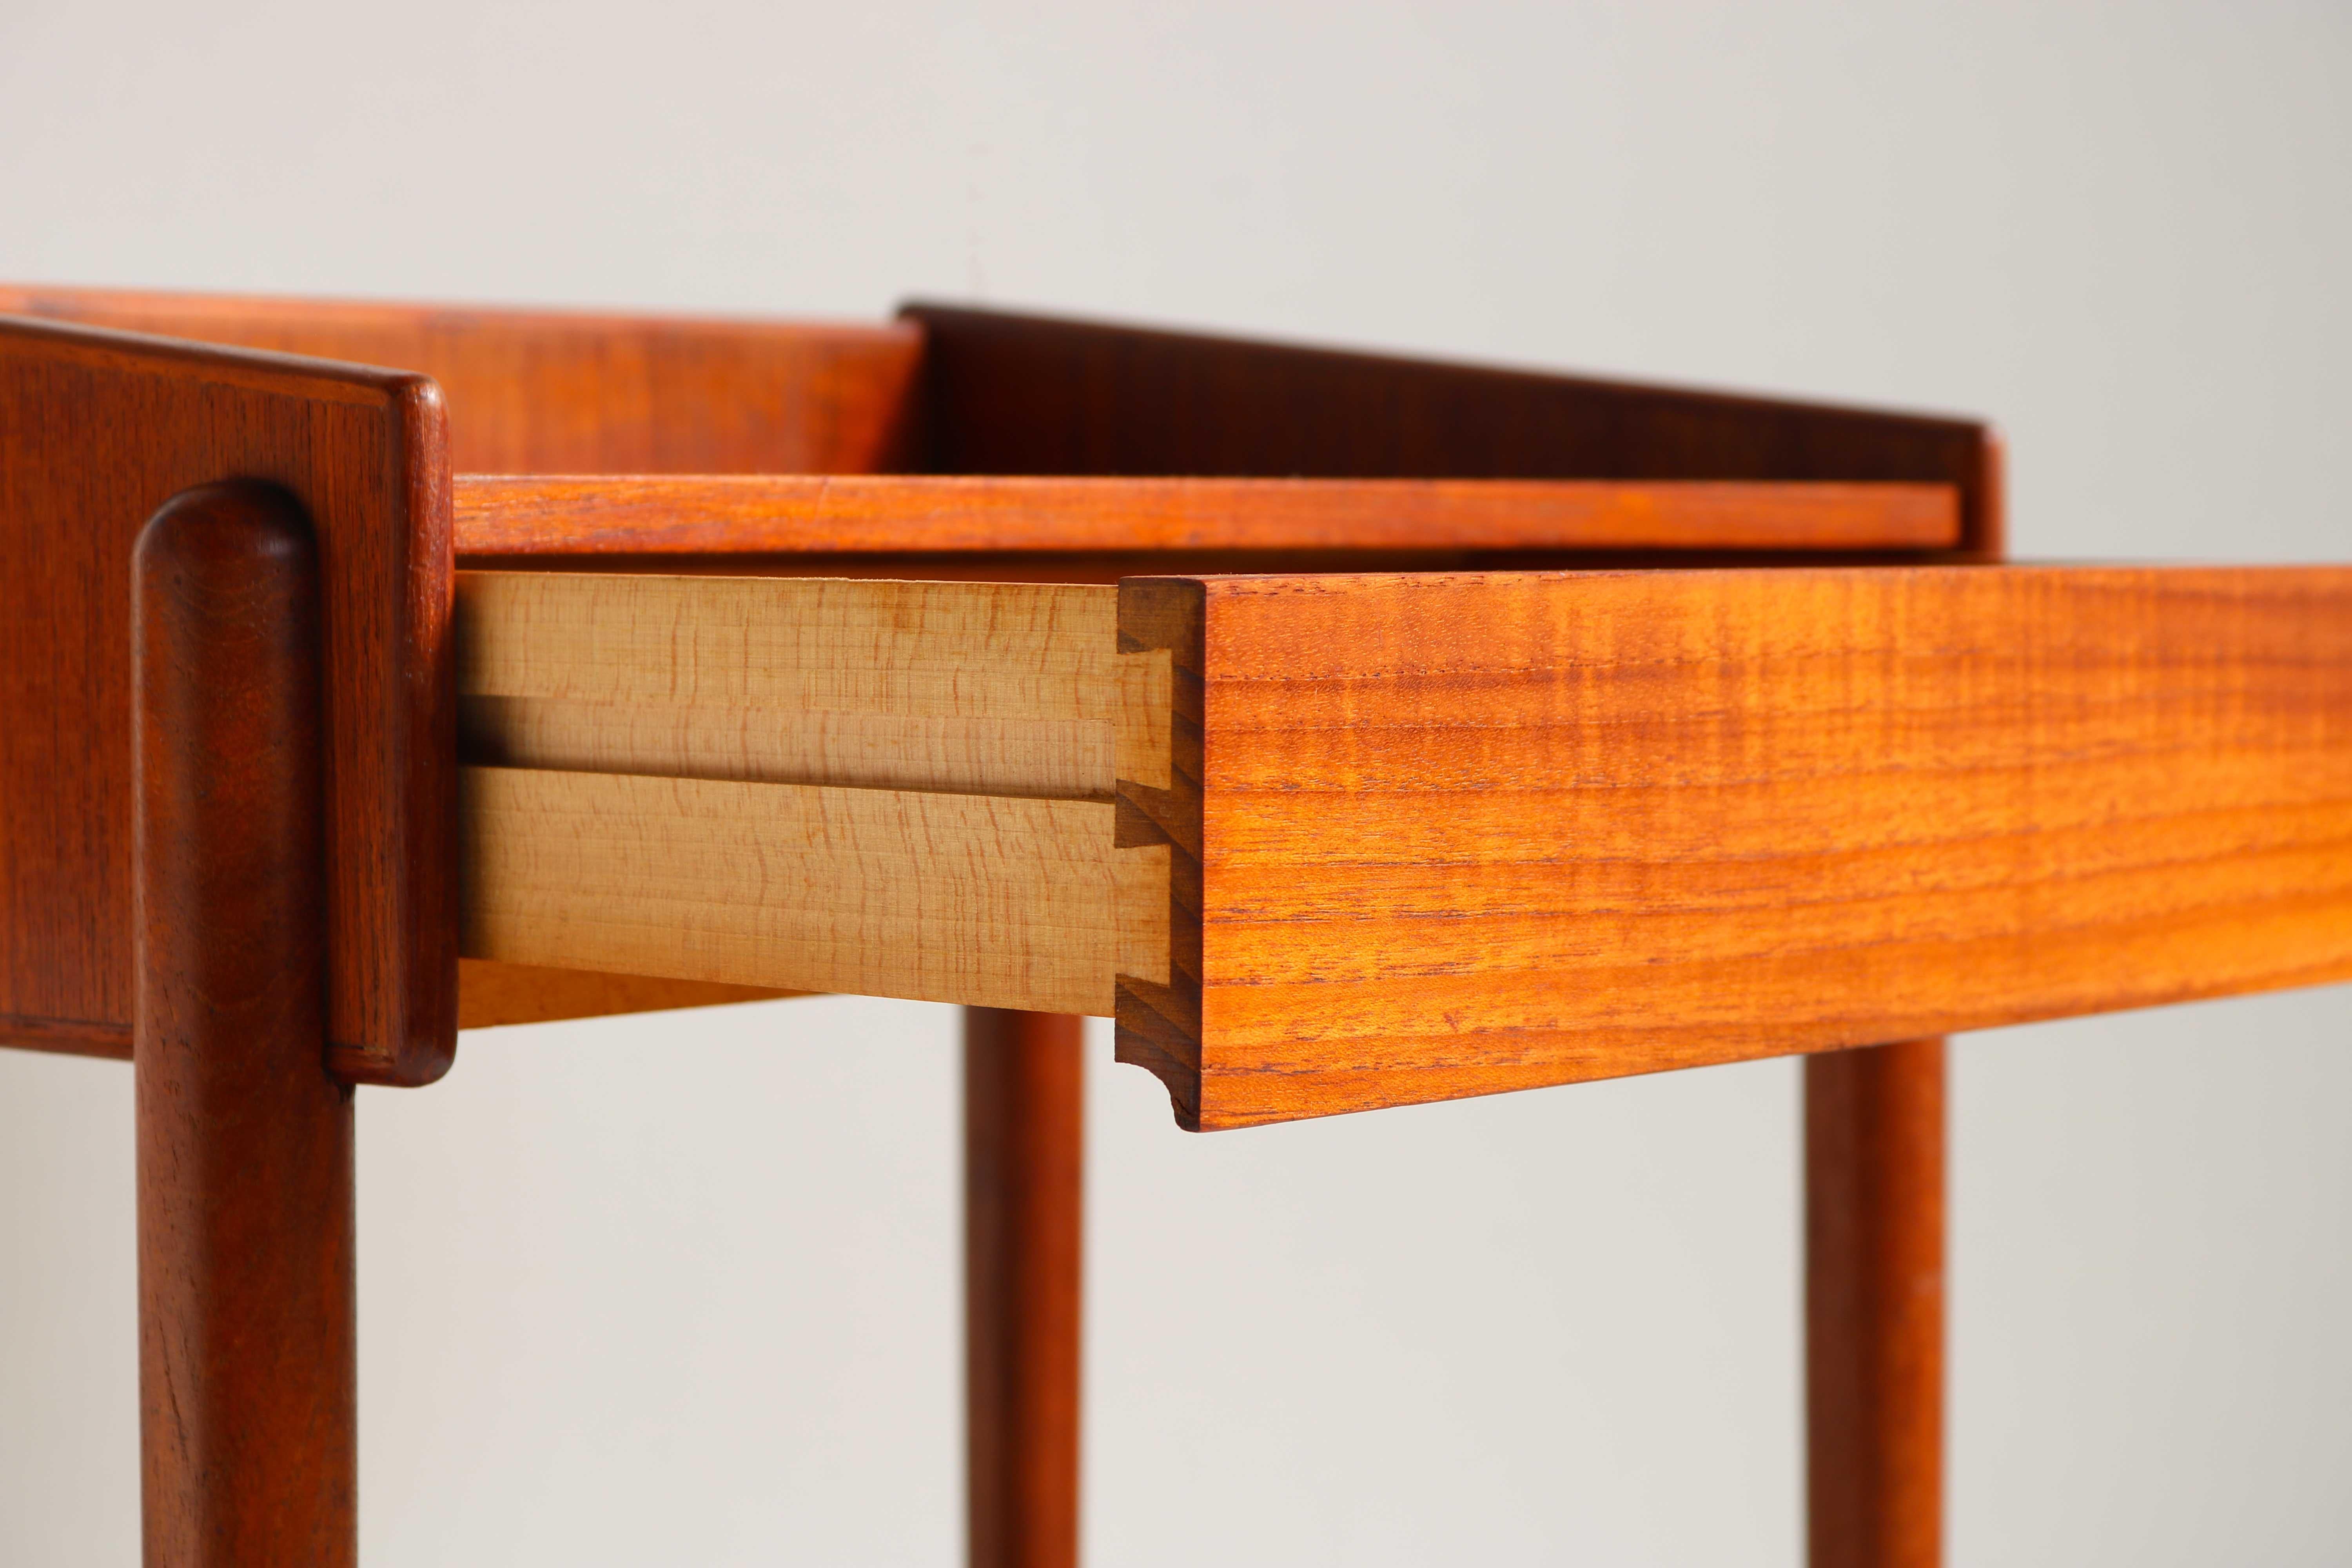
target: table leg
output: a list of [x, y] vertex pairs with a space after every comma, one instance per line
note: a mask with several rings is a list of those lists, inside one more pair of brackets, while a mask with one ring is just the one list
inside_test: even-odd
[[1805, 1062], [1808, 1460], [1809, 1538], [1811, 1568], [1932, 1568], [1940, 1561], [1944, 1266], [1945, 1051], [1941, 1039], [1929, 1039], [1811, 1056]]
[[219, 485], [183, 492], [153, 517], [139, 539], [133, 568], [135, 976], [134, 1030], [143, 1533], [148, 1568], [348, 1568], [357, 1561], [352, 1098], [325, 1069], [322, 738], [315, 560], [308, 523], [293, 501], [259, 485]]
[[969, 1562], [975, 1568], [1073, 1568], [1077, 1560], [1084, 1111], [1082, 1021], [1076, 1017], [968, 1007], [964, 1033]]

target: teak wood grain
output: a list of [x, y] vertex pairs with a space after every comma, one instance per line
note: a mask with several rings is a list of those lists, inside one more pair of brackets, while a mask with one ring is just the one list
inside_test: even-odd
[[570, 557], [611, 552], [697, 554], [1374, 550], [1942, 551], [1959, 545], [1958, 492], [1951, 484], [1754, 483], [1685, 481], [1125, 479], [961, 476], [493, 476], [459, 473], [453, 483], [457, 548], [462, 555]]
[[[921, 350], [919, 330], [908, 326], [750, 321], [0, 285], [0, 313], [384, 367], [433, 377], [450, 413], [445, 437], [455, 462], [476, 472], [857, 472], [901, 466], [908, 450]], [[624, 990], [606, 981], [557, 981], [543, 973], [502, 974], [493, 963], [467, 963], [458, 979], [463, 1026], [551, 1005], [564, 1017], [593, 1003], [680, 1005], [644, 984]], [[15, 1043], [106, 1056], [128, 1056], [129, 1035], [120, 1025], [68, 1016], [20, 1016], [0, 1024], [0, 1037]], [[74, 441], [85, 426], [50, 427], [48, 439]], [[430, 1075], [428, 1063], [400, 1080]]]
[[[0, 625], [0, 1040], [120, 1054], [129, 831], [117, 817], [122, 526], [177, 487], [241, 474], [281, 489], [195, 493], [318, 521], [331, 640], [321, 666], [259, 650], [170, 658], [140, 840], [142, 1263], [151, 1554], [167, 1560], [347, 1562], [351, 1548], [350, 1099], [311, 1060], [331, 1019], [403, 1020], [334, 1056], [347, 1075], [421, 1083], [446, 1068], [447, 1027], [845, 988], [1121, 1014], [1121, 1052], [1160, 1071], [1196, 1125], [1255, 1121], [1947, 1026], [1958, 972], [1990, 953], [2000, 1005], [2067, 1010], [2343, 973], [2342, 648], [2308, 625], [2345, 608], [2340, 577], [2264, 595], [2179, 578], [2119, 611], [2086, 576], [2025, 605], [1866, 584], [1789, 621], [1726, 588], [1523, 614], [1534, 578], [1420, 617], [1250, 624], [1246, 584], [1141, 582], [1112, 595], [900, 594], [803, 584], [803, 596], [637, 591], [517, 588], [491, 621], [531, 635], [474, 644], [465, 737], [469, 775], [467, 942], [532, 962], [454, 963], [451, 647], [441, 636], [450, 546], [544, 563], [1093, 581], [1168, 570], [1616, 560], [1998, 550], [1998, 447], [1981, 425], [932, 308], [880, 330], [0, 288], [0, 310], [373, 363], [437, 377], [457, 414], [454, 531], [435, 389], [411, 375], [0, 327], [0, 567], [66, 592], [41, 636]], [[1808, 1064], [1815, 1561], [1931, 1561], [1936, 1320], [1918, 1289], [1941, 1189], [1922, 1138], [1925, 1043]], [[975, 1014], [967, 1087], [973, 1561], [1063, 1564], [1076, 1556], [1080, 1104], [1073, 1019]], [[281, 714], [322, 670], [334, 722], [393, 737], [355, 764], [348, 736]], [[2128, 758], [2162, 783], [2105, 820], [2082, 803], [2130, 773]], [[421, 568], [351, 590], [355, 562], [415, 547]], [[971, 470], [958, 478], [811, 478], [910, 465]], [[398, 952], [352, 958], [352, 909]], [[355, 818], [414, 836], [354, 846]], [[1397, 595], [1396, 581], [1359, 577], [1340, 596]], [[1576, 825], [1543, 856], [1546, 809]], [[2166, 640], [2218, 632], [2210, 658]]]
[[352, 1093], [327, 1072], [322, 696], [318, 562], [309, 521], [283, 491], [251, 482], [198, 487], [172, 499], [139, 533], [130, 583], [133, 782], [138, 1279], [143, 1560], [155, 1568], [245, 1568], [266, 1563], [350, 1568], [358, 1557]]
[[296, 499], [316, 530], [323, 604], [328, 860], [325, 916], [330, 1033], [337, 1071], [365, 1082], [425, 1083], [446, 1069], [454, 1036], [456, 955], [454, 693], [448, 681], [449, 541], [443, 411], [432, 383], [413, 375], [0, 317], [0, 576], [12, 595], [0, 636], [0, 1040], [126, 1055], [131, 1019], [130, 580], [131, 542], [152, 512], [182, 489], [230, 478], [267, 481]]
[[1075, 1568], [1078, 1561], [1085, 1133], [1085, 1065], [1081, 1020], [1071, 1016], [974, 1008], [966, 1010], [963, 1041], [968, 1563], [971, 1568]]
[[1804, 1064], [1807, 1472], [1809, 1568], [1935, 1568], [1941, 1560], [1945, 1266], [1945, 1046], [1938, 1038], [1813, 1055]]
[[1895, 481], [1953, 486], [1960, 497], [1961, 548], [1982, 559], [1998, 555], [2001, 539], [2000, 451], [1990, 429], [1978, 422], [1029, 316], [918, 302], [901, 312], [925, 330], [919, 468], [941, 473], [1344, 478]]
[[1231, 1126], [2340, 979], [2352, 973], [2352, 570], [1930, 568], [1261, 578], [1127, 584], [1122, 643], [1175, 651], [1176, 790], [1122, 789], [1122, 841], [1172, 845], [1171, 993], [1122, 984], [1121, 1054], [1162, 1074], [1186, 1125]]
[[456, 468], [470, 473], [631, 473], [861, 472], [903, 466], [921, 353], [920, 332], [908, 326], [745, 321], [15, 286], [0, 288], [0, 312], [392, 368], [433, 378], [449, 409], [449, 454]]

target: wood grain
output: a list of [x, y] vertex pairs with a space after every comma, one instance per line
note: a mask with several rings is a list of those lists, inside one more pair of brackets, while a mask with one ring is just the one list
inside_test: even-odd
[[[1121, 1033], [1122, 1054], [1163, 1074], [1187, 1124], [1229, 1126], [2341, 979], [2352, 973], [2352, 572], [2336, 569], [1929, 568], [1220, 579], [1142, 591], [1123, 638], [1177, 647], [1179, 734], [1197, 679], [1203, 751], [1196, 816], [1178, 790], [1160, 799], [1171, 843], [1201, 845], [1199, 948], [1171, 953], [1180, 994]], [[1181, 620], [1189, 596], [1198, 628], [1144, 625], [1146, 606]]]
[[459, 473], [453, 483], [457, 548], [465, 555], [593, 555], [611, 552], [692, 554], [1281, 550], [1948, 550], [1959, 544], [1958, 493], [1951, 485], [1465, 480], [1339, 480], [929, 476], [488, 476]]
[[127, 1052], [131, 1017], [131, 698], [129, 597], [131, 542], [146, 519], [176, 492], [233, 476], [268, 481], [297, 499], [317, 532], [325, 631], [329, 1009], [337, 1070], [360, 1081], [422, 1083], [446, 1070], [455, 1036], [455, 714], [446, 638], [451, 565], [442, 410], [433, 385], [416, 376], [0, 317], [0, 578], [16, 587], [0, 635], [0, 1040]]
[[[457, 624], [465, 746], [484, 785], [469, 806], [467, 952], [475, 957], [799, 990], [842, 990], [1066, 1012], [1108, 1012], [1124, 942], [1148, 974], [1164, 959], [1164, 853], [1114, 849], [1110, 803], [1118, 772], [1166, 776], [1169, 660], [1118, 651], [1115, 592], [1095, 587], [466, 573], [459, 580]], [[688, 866], [710, 881], [681, 885]]]
[[963, 1021], [968, 1563], [973, 1568], [1076, 1568], [1079, 1528], [1085, 1089], [1081, 1019], [971, 1007]]
[[1115, 592], [1090, 586], [496, 573], [461, 574], [457, 591], [458, 675], [465, 753], [491, 764], [769, 782], [1108, 800], [1121, 767], [1141, 778], [1164, 773], [1167, 661], [1118, 653]]
[[763, 321], [33, 287], [0, 287], [0, 312], [399, 369], [434, 378], [450, 412], [450, 456], [457, 468], [472, 473], [617, 473], [859, 472], [901, 466], [909, 437], [921, 334], [908, 326]]
[[145, 1562], [162, 1568], [237, 1568], [276, 1563], [348, 1568], [357, 1561], [352, 1095], [326, 1071], [326, 895], [318, 563], [308, 521], [283, 491], [253, 483], [200, 487], [173, 499], [140, 533], [129, 590], [136, 652], [132, 673], [136, 980], [134, 1002], [142, 1498]]
[[1815, 1055], [1805, 1061], [1805, 1207], [1809, 1568], [1935, 1568], [1941, 1559], [1945, 1265], [1945, 1042], [1929, 1039]]
[[2000, 551], [1999, 452], [1981, 422], [1687, 390], [916, 303], [901, 312], [926, 331], [919, 468], [936, 473], [1344, 478], [1895, 481], [1953, 486], [1960, 497], [1961, 549], [1989, 558]]
[[1109, 1014], [1116, 974], [1123, 967], [1149, 976], [1164, 959], [1165, 855], [1113, 849], [1114, 806], [1102, 803], [494, 768], [467, 768], [464, 816], [467, 875], [460, 947], [467, 957], [805, 991], [825, 991], [1079, 1014]]

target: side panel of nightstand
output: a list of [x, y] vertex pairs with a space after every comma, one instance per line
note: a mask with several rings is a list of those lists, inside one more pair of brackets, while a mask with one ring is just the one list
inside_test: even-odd
[[180, 491], [214, 480], [257, 479], [292, 494], [316, 530], [321, 583], [327, 721], [329, 1037], [336, 1070], [359, 1082], [425, 1083], [446, 1070], [456, 1026], [455, 696], [447, 641], [451, 570], [443, 411], [432, 382], [406, 374], [0, 317], [0, 577], [9, 594], [0, 640], [0, 1039], [117, 1056], [129, 1053], [131, 973], [130, 629], [131, 545], [150, 515]]

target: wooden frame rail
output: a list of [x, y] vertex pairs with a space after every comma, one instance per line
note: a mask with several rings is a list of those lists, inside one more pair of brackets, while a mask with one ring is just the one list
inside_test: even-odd
[[1598, 551], [1948, 552], [1962, 544], [1958, 489], [1938, 483], [1779, 483], [1689, 480], [1346, 479], [865, 475], [505, 476], [459, 473], [452, 483], [457, 549], [467, 556], [607, 558], [614, 552], [673, 555], [1112, 552], [1256, 551], [1433, 552]]

